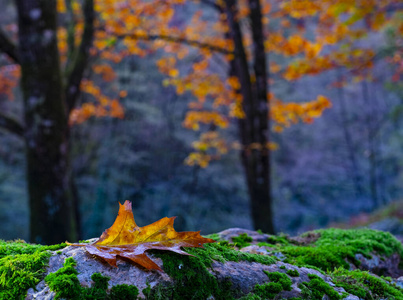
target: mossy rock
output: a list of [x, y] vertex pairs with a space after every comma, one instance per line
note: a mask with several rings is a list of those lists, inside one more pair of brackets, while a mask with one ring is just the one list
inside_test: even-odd
[[[402, 245], [388, 233], [369, 230], [344, 230], [328, 229], [315, 232], [316, 238], [307, 243], [296, 242], [285, 236], [270, 236], [264, 246], [275, 252], [285, 253], [284, 263], [274, 256], [246, 253], [238, 250], [239, 246], [256, 243], [244, 234], [234, 241], [222, 241], [212, 244], [206, 244], [204, 248], [184, 248], [191, 256], [185, 256], [165, 251], [149, 251], [148, 255], [163, 268], [164, 273], [144, 270], [123, 260], [118, 260], [118, 268], [114, 268], [88, 255], [83, 247], [67, 247], [63, 244], [52, 246], [30, 245], [21, 241], [11, 242], [0, 242], [0, 299], [24, 299], [29, 288], [28, 298], [46, 294], [51, 298], [82, 299], [269, 299], [318, 299], [326, 294], [329, 299], [341, 299], [350, 294], [365, 299], [403, 299], [403, 291], [394, 285], [390, 279], [378, 277], [373, 274], [359, 270], [351, 271], [346, 259], [353, 261], [357, 253], [368, 257], [375, 254], [386, 258], [393, 255], [403, 256]], [[43, 291], [34, 291], [35, 286], [42, 287]], [[219, 234], [213, 237], [219, 239]]]
[[23, 299], [25, 296], [28, 289], [37, 285], [44, 277], [49, 258], [51, 255], [50, 251], [64, 248], [66, 244], [62, 244], [50, 246], [34, 245], [26, 243], [21, 240], [7, 242], [0, 240], [0, 299]]
[[[402, 243], [389, 233], [370, 229], [355, 229], [351, 230], [335, 229], [330, 229], [318, 230], [305, 233], [298, 237], [291, 238], [286, 236], [273, 236], [267, 237], [267, 241], [255, 243], [245, 234], [240, 234], [233, 245], [242, 248], [248, 242], [267, 249], [279, 257], [282, 257], [284, 262], [300, 266], [305, 266], [318, 269], [324, 272], [331, 271], [337, 268], [342, 267], [346, 269], [354, 268], [358, 268], [371, 271], [378, 275], [382, 275], [398, 277], [403, 275], [403, 265], [398, 263], [402, 263], [403, 251]], [[371, 263], [371, 258], [376, 258], [377, 264]], [[217, 234], [218, 238], [221, 234]], [[240, 232], [238, 228], [236, 231]]]

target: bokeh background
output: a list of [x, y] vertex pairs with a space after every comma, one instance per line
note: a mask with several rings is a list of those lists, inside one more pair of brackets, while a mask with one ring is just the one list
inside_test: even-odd
[[[77, 194], [81, 223], [81, 238], [94, 238], [112, 224], [118, 209], [118, 202], [131, 199], [137, 224], [143, 226], [166, 216], [177, 216], [174, 227], [178, 230], [201, 230], [203, 235], [234, 227], [253, 229], [250, 208], [250, 198], [240, 157], [238, 119], [227, 112], [235, 100], [217, 108], [212, 105], [217, 96], [207, 91], [203, 101], [192, 88], [196, 86], [197, 78], [190, 82], [185, 91], [180, 91], [174, 81], [190, 74], [218, 74], [215, 79], [227, 83], [230, 59], [224, 54], [162, 39], [139, 40], [135, 45], [104, 28], [115, 26], [120, 34], [169, 34], [219, 45], [225, 37], [225, 30], [213, 31], [220, 23], [220, 14], [212, 4], [225, 6], [225, 1], [174, 1], [158, 11], [137, 10], [140, 5], [157, 5], [160, 1], [101, 1], [95, 0], [95, 40], [82, 78], [80, 95], [75, 107], [76, 119], [70, 121], [70, 167]], [[272, 202], [275, 230], [293, 235], [308, 230], [330, 226], [369, 226], [403, 235], [403, 108], [402, 72], [403, 68], [403, 7], [401, 1], [351, 1], [354, 5], [338, 1], [305, 1], [303, 8], [292, 1], [260, 1], [263, 9], [266, 48], [273, 44], [280, 49], [267, 49], [269, 91], [284, 103], [304, 104], [322, 95], [331, 103], [308, 118], [284, 114], [291, 119], [290, 125], [278, 124], [272, 117], [270, 137], [272, 143], [270, 162]], [[29, 239], [30, 211], [26, 172], [26, 144], [23, 137], [12, 133], [0, 124], [0, 239]], [[0, 53], [0, 114], [9, 115], [23, 123], [24, 105], [19, 66], [4, 51]], [[58, 4], [58, 39], [62, 70], [67, 63], [69, 27], [74, 29], [75, 44], [79, 45], [85, 20], [82, 10], [85, 0], [60, 0]], [[19, 18], [15, 1], [1, 0], [0, 5], [0, 32], [18, 46]], [[190, 112], [200, 109], [191, 104], [200, 101], [210, 110], [226, 116], [227, 126], [222, 126], [213, 120], [200, 120], [198, 131], [187, 127], [184, 121]], [[253, 67], [253, 43], [246, 1], [234, 1], [240, 11], [239, 19], [252, 71]], [[194, 144], [204, 132], [217, 132], [226, 150], [221, 152], [209, 145], [202, 149]], [[191, 153], [202, 153], [208, 161], [190, 161]], [[332, 63], [319, 65], [317, 57], [330, 57]], [[102, 106], [103, 96], [106, 112], [97, 114], [96, 109]], [[304, 68], [301, 61], [315, 67], [314, 71]], [[194, 68], [195, 63], [208, 62], [206, 67]], [[175, 64], [169, 66], [168, 57], [175, 57]], [[299, 74], [290, 76], [290, 66]], [[323, 7], [315, 8], [315, 4], [326, 5], [326, 15]], [[360, 30], [361, 35], [353, 36], [353, 30]], [[206, 82], [205, 91], [215, 84]], [[283, 40], [269, 39], [278, 34]], [[325, 27], [326, 18], [334, 22]], [[298, 35], [303, 41], [291, 40]], [[116, 105], [114, 114], [111, 100]], [[183, 59], [177, 59], [182, 50]], [[306, 47], [313, 47], [311, 54]]]

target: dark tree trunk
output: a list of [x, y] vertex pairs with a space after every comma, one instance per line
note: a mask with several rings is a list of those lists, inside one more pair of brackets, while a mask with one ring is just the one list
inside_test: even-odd
[[269, 134], [269, 117], [267, 96], [268, 90], [268, 76], [266, 72], [267, 63], [266, 60], [266, 55], [264, 47], [264, 36], [260, 0], [249, 0], [251, 27], [253, 40], [254, 64], [255, 82], [256, 102], [253, 106], [252, 117], [253, 121], [249, 126], [253, 126], [254, 138], [254, 142], [260, 145], [261, 149], [253, 151], [253, 162], [255, 160], [253, 189], [252, 214], [256, 229], [260, 229], [268, 233], [274, 233], [271, 194], [270, 169], [270, 152], [268, 148]]
[[72, 200], [68, 136], [69, 138], [68, 115], [64, 97], [56, 34], [56, 1], [34, 0], [16, 0], [19, 18], [19, 58], [22, 72], [21, 87], [23, 92], [25, 120], [26, 129], [25, 134], [27, 162], [27, 175], [30, 209], [30, 227], [31, 241], [39, 243], [48, 244], [61, 242], [67, 239], [74, 241], [77, 237], [75, 210]]
[[242, 39], [242, 32], [236, 17], [237, 15], [237, 8], [235, 0], [225, 0], [227, 19], [230, 29], [230, 36], [234, 43], [235, 53], [235, 57], [231, 64], [231, 73], [237, 77], [241, 85], [240, 92], [243, 98], [242, 107], [245, 113], [245, 118], [239, 120], [239, 131], [243, 148], [241, 152], [241, 158], [245, 172], [250, 200], [252, 218], [255, 229], [260, 229], [265, 232], [274, 234], [273, 217], [271, 206], [270, 184], [269, 153], [267, 147], [268, 121], [267, 88], [266, 62], [263, 45], [263, 34], [261, 20], [260, 6], [258, 2], [251, 5], [252, 32], [254, 41], [254, 74], [256, 78], [256, 84], [252, 86], [252, 83], [245, 50]]

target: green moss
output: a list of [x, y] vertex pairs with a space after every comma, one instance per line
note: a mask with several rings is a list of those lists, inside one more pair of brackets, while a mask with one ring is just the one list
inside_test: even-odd
[[369, 273], [365, 271], [357, 270], [351, 271], [339, 268], [332, 273], [333, 280], [336, 285], [345, 289], [349, 293], [357, 296], [363, 299], [377, 299], [381, 298], [386, 299], [390, 299], [403, 300], [403, 290], [395, 285], [392, 284], [387, 280], [374, 276]]
[[363, 254], [370, 259], [372, 252], [389, 256], [394, 253], [398, 253], [403, 257], [403, 246], [391, 233], [369, 229], [364, 229], [346, 230], [331, 228], [333, 229], [319, 230], [315, 231], [321, 234], [320, 238], [313, 244], [320, 247], [333, 245], [335, 247], [347, 247], [352, 248], [354, 252]]
[[109, 279], [111, 278], [103, 276], [99, 273], [95, 273], [90, 277], [94, 282], [90, 288], [81, 286], [77, 277], [78, 272], [75, 268], [76, 264], [75, 260], [71, 257], [65, 260], [63, 267], [53, 273], [48, 274], [45, 279], [45, 281], [48, 285], [50, 289], [56, 293], [55, 299], [59, 299], [64, 298], [74, 300], [101, 300], [105, 299], [112, 300], [119, 300], [126, 299], [131, 300], [137, 299], [139, 292], [137, 287], [124, 284], [113, 286], [109, 294], [107, 292]]
[[234, 249], [227, 243], [214, 243], [210, 244], [205, 244], [203, 248], [184, 248], [188, 253], [195, 256], [186, 256], [180, 255], [167, 251], [153, 251], [154, 254], [163, 260], [163, 270], [174, 279], [174, 287], [166, 287], [159, 285], [151, 290], [143, 291], [143, 295], [147, 295], [147, 299], [165, 299], [169, 298], [180, 299], [205, 299], [212, 295], [216, 299], [232, 299], [237, 292], [233, 289], [229, 280], [219, 281], [207, 270], [212, 267], [213, 260], [224, 263], [227, 261], [236, 261], [234, 262], [245, 261], [256, 262], [264, 264], [272, 264], [277, 260], [271, 257], [255, 254], [243, 253]]
[[290, 291], [291, 289], [292, 282], [291, 280], [286, 274], [278, 272], [272, 272], [264, 271], [264, 272], [269, 278], [272, 282], [275, 282], [281, 284], [282, 288], [282, 290]]
[[203, 237], [212, 239], [216, 241], [219, 241], [220, 239], [220, 238], [219, 234], [215, 233], [207, 235], [205, 235]]
[[290, 242], [287, 235], [283, 234], [281, 234], [277, 236], [273, 235], [268, 237], [266, 242], [269, 244], [274, 245], [278, 245], [283, 246], [290, 245]]
[[338, 249], [334, 247], [330, 246], [317, 247], [305, 246], [294, 247], [286, 247], [280, 251], [288, 258], [284, 260], [284, 262], [292, 264], [303, 267], [304, 266], [309, 267], [313, 266], [318, 268], [323, 271], [332, 270], [341, 266], [348, 269], [349, 265], [345, 260], [345, 257], [353, 261], [358, 265], [358, 261], [355, 259], [353, 250], [348, 248], [344, 248]]
[[24, 241], [20, 240], [9, 242], [7, 242], [0, 240], [0, 299], [24, 299], [29, 288], [34, 287], [43, 279], [43, 275], [51, 253], [47, 250], [57, 250], [66, 246], [62, 244], [50, 246], [45, 246], [25, 243]]
[[317, 239], [305, 245], [299, 245], [293, 244], [293, 241], [284, 236], [277, 237], [272, 235], [265, 243], [258, 243], [259, 246], [264, 246], [269, 247], [275, 251], [280, 252], [286, 256], [284, 262], [303, 267], [313, 267], [322, 272], [330, 271], [341, 266], [348, 270], [350, 266], [346, 259], [358, 266], [360, 265], [360, 261], [355, 258], [355, 255], [359, 253], [368, 258], [371, 258], [371, 253], [375, 253], [385, 256], [389, 256], [394, 253], [399, 253], [403, 262], [403, 246], [391, 233], [367, 229], [344, 230], [342, 229], [326, 229], [306, 233], [301, 236], [302, 237], [314, 234], [319, 235]]
[[299, 285], [303, 298], [304, 299], [321, 300], [325, 294], [328, 296], [330, 300], [336, 300], [341, 299], [344, 297], [338, 294], [338, 292], [334, 290], [331, 286], [318, 276], [313, 274], [309, 274], [310, 282], [304, 282]]
[[0, 259], [0, 299], [24, 299], [29, 288], [34, 287], [40, 282], [43, 277], [42, 275], [45, 271], [46, 266], [50, 255], [48, 252], [36, 252], [33, 254], [19, 254], [6, 256]]
[[78, 288], [80, 291], [79, 297], [76, 299], [95, 299], [93, 300], [100, 299], [111, 299], [111, 298], [107, 293], [106, 291], [108, 287], [108, 283], [110, 279], [109, 277], [103, 276], [99, 273], [96, 273], [92, 274], [91, 278], [94, 282], [90, 288], [86, 288], [79, 286]]
[[145, 299], [150, 299], [151, 293], [151, 287], [148, 281], [146, 283], [147, 287], [142, 290], [143, 295], [147, 298]]
[[334, 270], [335, 268], [342, 267], [346, 269], [350, 267], [346, 259], [352, 262], [357, 266], [361, 263], [355, 258], [355, 254], [360, 253], [366, 257], [370, 258], [372, 253], [389, 256], [394, 253], [399, 253], [403, 259], [403, 246], [394, 236], [389, 233], [385, 232], [367, 229], [352, 230], [332, 229], [318, 230], [314, 233], [319, 233], [320, 237], [314, 242], [305, 246], [301, 246], [291, 245], [278, 247], [278, 251], [284, 254], [287, 258], [284, 262], [300, 266], [313, 266], [323, 271]]
[[173, 253], [156, 253], [163, 261], [163, 269], [170, 277], [174, 279], [174, 286], [166, 287], [162, 287], [159, 285], [148, 293], [147, 299], [206, 299], [212, 295], [216, 299], [232, 299], [231, 290], [226, 286], [222, 290], [216, 278], [208, 270], [211, 264], [210, 260], [204, 256], [203, 258], [197, 257], [185, 256]]
[[75, 299], [79, 297], [81, 287], [78, 280], [77, 275], [78, 273], [75, 268], [76, 264], [75, 260], [72, 257], [65, 259], [64, 266], [55, 272], [47, 275], [44, 281], [49, 285], [50, 289], [56, 293], [55, 299], [64, 298], [68, 298]]
[[[366, 229], [355, 230], [328, 229], [315, 231], [319, 235], [318, 239], [302, 246], [294, 245], [292, 241], [285, 236], [271, 236], [266, 243], [258, 243], [273, 248], [286, 256], [285, 262], [300, 266], [304, 266], [316, 269], [322, 272], [339, 268], [347, 273], [341, 273], [340, 269], [334, 273], [335, 283], [350, 293], [364, 299], [376, 297], [403, 299], [402, 291], [385, 280], [360, 271], [345, 271], [350, 267], [345, 258], [358, 265], [355, 254], [360, 253], [369, 258], [373, 252], [385, 256], [398, 252], [403, 259], [403, 246], [389, 233]], [[184, 249], [195, 257], [177, 255], [171, 252], [153, 251], [162, 258], [165, 272], [173, 278], [174, 282], [173, 286], [158, 285], [152, 289], [148, 287], [142, 291], [147, 299], [187, 298], [204, 299], [213, 296], [217, 299], [229, 299], [243, 295], [232, 287], [229, 280], [219, 281], [208, 271], [214, 261], [222, 262], [231, 261], [246, 261], [271, 264], [279, 259], [269, 256], [245, 253], [235, 250], [234, 246], [245, 247], [253, 240], [246, 233], [233, 239], [235, 244], [231, 244], [226, 241], [210, 244], [206, 244], [204, 248], [190, 248]], [[22, 241], [8, 242], [0, 241], [0, 299], [23, 299], [28, 288], [33, 287], [42, 279], [50, 254], [48, 250], [57, 250], [65, 246], [65, 244], [51, 246], [31, 245]], [[89, 288], [80, 287], [74, 260], [67, 258], [63, 268], [49, 275], [46, 280], [51, 288], [57, 293], [57, 297], [72, 299], [137, 299], [138, 291], [136, 287], [124, 285], [113, 287], [108, 295], [108, 278], [96, 273], [92, 275], [93, 285]], [[277, 289], [286, 290], [291, 287], [291, 280], [286, 274], [279, 272], [268, 273], [271, 282], [256, 286], [251, 294], [244, 296], [244, 299], [263, 299], [268, 295], [277, 294]], [[303, 296], [314, 299], [326, 294], [332, 299], [339, 299], [340, 295], [318, 277], [312, 277], [310, 282], [302, 284]], [[287, 270], [288, 276], [299, 276], [298, 270]], [[218, 234], [208, 236], [214, 239], [219, 239]]]
[[248, 233], [243, 233], [236, 237], [232, 237], [232, 241], [236, 244], [234, 245], [240, 248], [243, 248], [251, 245], [251, 242], [254, 240], [249, 236], [246, 234]]
[[255, 294], [251, 293], [248, 293], [250, 294], [244, 296], [240, 298], [237, 299], [239, 300], [259, 300], [263, 299], [259, 296]]
[[281, 292], [283, 289], [281, 284], [276, 282], [269, 282], [260, 285], [256, 285], [254, 288], [254, 293], [260, 297], [264, 299], [270, 299], [274, 298], [277, 294]]
[[211, 267], [213, 260], [218, 261], [223, 263], [227, 261], [232, 261], [236, 262], [243, 261], [256, 262], [268, 265], [275, 263], [278, 260], [269, 256], [241, 252], [234, 249], [227, 245], [223, 245], [222, 243], [214, 243], [210, 244], [205, 244], [203, 248], [184, 248], [188, 253], [193, 255], [200, 259], [206, 267]]
[[137, 299], [139, 292], [137, 288], [137, 287], [124, 284], [120, 285], [117, 285], [112, 287], [110, 294], [110, 298], [114, 299], [115, 300], [128, 300]]
[[269, 247], [275, 249], [279, 249], [279, 247], [273, 244], [272, 244], [265, 242], [259, 242], [256, 244], [260, 247]]
[[291, 269], [287, 270], [286, 274], [288, 274], [290, 276], [294, 277], [298, 277], [300, 275], [298, 271], [295, 269]]
[[6, 256], [12, 256], [20, 254], [34, 254], [35, 252], [39, 252], [48, 251], [46, 250], [54, 251], [58, 250], [67, 246], [65, 243], [55, 245], [47, 246], [40, 245], [36, 244], [30, 244], [25, 242], [21, 240], [11, 241], [7, 242], [3, 240], [0, 240], [0, 258], [2, 258]]
[[79, 243], [82, 243], [80, 244], [85, 243], [90, 243], [90, 240], [79, 240]]
[[290, 291], [292, 283], [291, 279], [285, 274], [278, 272], [273, 272], [263, 271], [267, 275], [271, 282], [269, 282], [262, 284], [258, 284], [254, 286], [253, 292], [247, 295], [246, 298], [241, 299], [273, 299], [279, 293], [284, 290]]

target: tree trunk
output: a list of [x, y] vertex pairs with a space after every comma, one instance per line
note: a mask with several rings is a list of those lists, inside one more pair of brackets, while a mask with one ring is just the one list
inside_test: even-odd
[[[362, 182], [358, 164], [356, 157], [353, 141], [349, 128], [349, 124], [350, 122], [348, 118], [348, 114], [346, 104], [345, 102], [344, 87], [342, 86], [338, 88], [338, 97], [340, 104], [340, 115], [342, 122], [341, 126], [343, 133], [350, 162], [350, 166], [348, 169], [348, 176], [351, 176], [352, 180], [354, 184], [355, 192], [355, 196], [358, 198], [364, 196], [364, 189], [362, 186]], [[338, 79], [341, 83], [343, 79], [339, 72]]]
[[260, 229], [268, 233], [274, 233], [274, 229], [272, 211], [272, 207], [270, 173], [270, 152], [268, 148], [269, 134], [269, 119], [267, 95], [268, 91], [268, 76], [266, 72], [267, 65], [266, 58], [266, 53], [264, 47], [264, 37], [262, 21], [262, 16], [260, 0], [249, 0], [251, 26], [253, 41], [254, 63], [256, 102], [253, 106], [252, 117], [253, 121], [249, 126], [253, 126], [254, 138], [254, 143], [258, 143], [261, 148], [253, 151], [255, 164], [253, 190], [252, 212], [256, 230]]
[[44, 244], [58, 243], [67, 240], [75, 241], [77, 237], [75, 211], [72, 200], [68, 137], [69, 138], [68, 115], [64, 97], [56, 34], [57, 27], [56, 22], [56, 1], [34, 0], [16, 0], [19, 20], [19, 58], [22, 73], [21, 86], [23, 92], [25, 121], [26, 129], [25, 133], [27, 164], [27, 175], [30, 209], [30, 227], [31, 241]]
[[[243, 98], [242, 107], [245, 113], [245, 118], [239, 119], [238, 123], [240, 136], [243, 147], [241, 151], [241, 158], [245, 172], [250, 200], [252, 218], [255, 229], [260, 229], [265, 232], [274, 234], [273, 218], [271, 206], [269, 167], [269, 153], [267, 149], [268, 117], [266, 76], [265, 65], [265, 57], [261, 55], [263, 40], [262, 28], [257, 29], [258, 24], [253, 21], [253, 37], [258, 40], [254, 41], [255, 47], [255, 59], [254, 70], [256, 78], [258, 81], [254, 87], [252, 83], [245, 50], [242, 38], [242, 32], [236, 17], [237, 15], [237, 9], [235, 0], [225, 0], [227, 18], [230, 29], [230, 35], [234, 43], [235, 53], [235, 57], [231, 64], [231, 71], [238, 79], [241, 85], [240, 92]], [[252, 19], [256, 18], [256, 11], [251, 12]], [[256, 7], [260, 12], [260, 5]], [[252, 146], [257, 144], [257, 148]]]
[[374, 110], [370, 109], [375, 105], [372, 103], [370, 94], [368, 89], [368, 85], [366, 81], [362, 81], [362, 93], [364, 102], [368, 107], [369, 110], [365, 119], [367, 134], [367, 146], [369, 170], [368, 177], [369, 175], [369, 188], [373, 204], [374, 209], [378, 208], [381, 204], [379, 198], [378, 188], [377, 167], [378, 169], [377, 162], [376, 139], [375, 141], [376, 131], [373, 124], [376, 122]]

